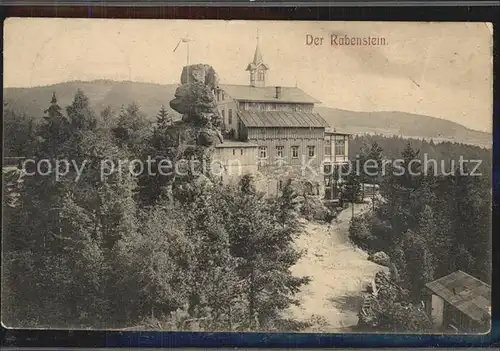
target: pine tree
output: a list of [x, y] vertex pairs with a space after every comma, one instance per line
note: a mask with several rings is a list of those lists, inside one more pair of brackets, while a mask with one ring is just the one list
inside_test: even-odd
[[158, 130], [162, 131], [166, 129], [172, 124], [172, 120], [166, 109], [162, 104], [161, 107], [158, 113], [156, 121], [156, 126]]
[[294, 187], [291, 178], [286, 183], [281, 192], [280, 196], [276, 198], [275, 203], [276, 209], [275, 211], [278, 223], [282, 225], [284, 229], [288, 226], [291, 231], [294, 232], [298, 230], [300, 226], [298, 222], [298, 214], [300, 210], [299, 207], [300, 207], [298, 199], [299, 195]]
[[112, 130], [115, 137], [121, 147], [127, 149], [131, 156], [138, 158], [142, 157], [144, 153], [145, 144], [149, 137], [149, 125], [144, 114], [141, 111], [139, 106], [135, 103], [130, 103], [126, 108], [122, 108], [118, 118], [117, 125]]
[[117, 115], [116, 117], [115, 113], [111, 107], [112, 106], [106, 106], [100, 113], [100, 118], [99, 123], [100, 121], [99, 127], [110, 130], [116, 123]]
[[363, 169], [366, 173], [367, 178], [372, 185], [372, 202], [373, 210], [375, 207], [375, 196], [376, 192], [375, 185], [379, 184], [382, 177], [382, 149], [377, 142], [373, 142], [365, 157], [365, 161], [369, 162]]
[[396, 250], [401, 250], [402, 255], [399, 262], [396, 263], [400, 275], [404, 282], [404, 286], [410, 291], [411, 297], [414, 301], [419, 302], [422, 296], [422, 292], [425, 284], [433, 280], [434, 274], [434, 270], [432, 258], [428, 245], [424, 237], [413, 231], [407, 231], [402, 237], [400, 245]]
[[354, 203], [359, 201], [358, 200], [361, 195], [361, 186], [360, 177], [357, 170], [356, 166], [355, 161], [351, 162], [351, 166], [350, 170], [347, 175], [345, 182], [342, 187], [341, 194], [341, 200], [343, 203], [350, 202], [352, 207], [352, 217], [354, 217]]
[[41, 151], [44, 156], [53, 157], [63, 156], [67, 151], [64, 150], [66, 142], [70, 139], [70, 126], [67, 118], [63, 116], [60, 105], [58, 105], [56, 96], [54, 91], [49, 108], [45, 110], [46, 116], [43, 123], [40, 127], [39, 134], [42, 140]]
[[97, 119], [94, 112], [90, 106], [88, 97], [84, 93], [82, 90], [78, 89], [76, 93], [73, 101], [71, 105], [67, 107], [67, 115], [69, 119], [71, 125], [72, 133], [78, 133], [86, 131], [93, 131], [97, 126]]
[[190, 285], [189, 306], [188, 311], [192, 317], [203, 320], [202, 325], [207, 329], [223, 330], [232, 329], [241, 316], [241, 296], [236, 270], [237, 260], [231, 254], [231, 245], [229, 233], [226, 229], [223, 219], [227, 214], [224, 201], [220, 200], [221, 189], [217, 185], [209, 187], [199, 183], [198, 195], [194, 201], [183, 205], [183, 213], [189, 213], [186, 217], [186, 235], [193, 241], [191, 262], [194, 266], [188, 279]]
[[410, 142], [408, 142], [405, 147], [401, 154], [402, 160], [401, 168], [403, 172], [402, 176], [399, 173], [395, 175], [398, 183], [403, 187], [407, 189], [412, 189], [417, 187], [421, 172], [421, 163], [417, 162], [420, 151], [412, 148]]
[[231, 248], [231, 254], [238, 259], [238, 274], [243, 283], [243, 293], [245, 297], [247, 307], [245, 329], [256, 330], [269, 330], [279, 319], [279, 312], [297, 302], [293, 297], [299, 290], [300, 286], [308, 282], [308, 277], [295, 277], [291, 274], [290, 269], [300, 257], [300, 253], [294, 250], [292, 243], [293, 236], [283, 234], [283, 225], [273, 219], [274, 215], [274, 208], [264, 199], [262, 194], [255, 191], [255, 187], [250, 177], [244, 177], [240, 183], [240, 189], [231, 195], [229, 220], [225, 222], [227, 230], [230, 236]]

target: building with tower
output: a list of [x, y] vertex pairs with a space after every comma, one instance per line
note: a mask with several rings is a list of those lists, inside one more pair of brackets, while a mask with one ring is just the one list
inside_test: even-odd
[[221, 84], [216, 92], [217, 103], [223, 122], [224, 143], [217, 145], [217, 152], [225, 161], [227, 156], [241, 157], [245, 164], [244, 168], [247, 172], [256, 171], [268, 178], [267, 193], [272, 194], [278, 192], [288, 178], [305, 178], [310, 180], [313, 194], [330, 197], [336, 194], [331, 187], [337, 183], [338, 179], [332, 180], [332, 174], [325, 174], [325, 171], [334, 174], [335, 169], [348, 162], [348, 134], [334, 131], [321, 115], [314, 111], [314, 105], [320, 102], [297, 87], [267, 85], [266, 75], [270, 67], [265, 63], [257, 40], [254, 57], [245, 70], [249, 72], [249, 85]]

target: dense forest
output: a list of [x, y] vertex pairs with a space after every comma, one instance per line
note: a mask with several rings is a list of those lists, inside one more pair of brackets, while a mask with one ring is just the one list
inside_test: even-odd
[[[13, 327], [122, 328], [138, 325], [169, 330], [294, 330], [302, 328], [300, 324], [280, 317], [280, 312], [297, 301], [293, 296], [309, 278], [292, 276], [289, 269], [301, 255], [292, 248], [293, 239], [300, 229], [287, 186], [281, 197], [270, 200], [255, 191], [251, 177], [244, 177], [238, 186], [223, 186], [204, 177], [176, 179], [133, 176], [126, 171], [101, 178], [99, 166], [101, 160], [141, 159], [148, 155], [164, 155], [174, 152], [176, 147], [170, 119], [164, 108], [160, 109], [156, 123], [148, 123], [136, 104], [125, 107], [117, 114], [107, 108], [98, 117], [89, 107], [89, 99], [80, 90], [64, 112], [54, 96], [42, 123], [35, 126], [29, 118], [18, 115], [5, 106], [6, 126], [12, 132], [6, 140], [8, 154], [49, 160], [66, 159], [78, 165], [87, 160], [89, 164], [79, 181], [75, 181], [76, 168], [71, 163], [66, 175], [57, 181], [46, 163], [41, 172], [19, 178], [18, 169], [4, 170], [4, 205], [2, 311], [4, 325]], [[166, 189], [174, 181], [170, 197]]]
[[[107, 108], [97, 114], [90, 107], [89, 99], [79, 90], [72, 103], [63, 110], [54, 95], [41, 122], [4, 105], [4, 155], [54, 160], [64, 159], [90, 163], [78, 182], [74, 181], [77, 170], [71, 164], [64, 178], [57, 180], [52, 172], [19, 178], [19, 170], [6, 167], [3, 172], [4, 192], [2, 311], [4, 325], [19, 327], [125, 328], [137, 325], [172, 330], [300, 330], [307, 325], [281, 317], [281, 312], [298, 301], [295, 296], [309, 277], [294, 277], [289, 270], [302, 255], [292, 245], [301, 228], [291, 183], [287, 184], [278, 198], [268, 199], [256, 191], [251, 177], [243, 177], [238, 186], [223, 186], [207, 177], [132, 176], [127, 170], [101, 178], [99, 165], [102, 160], [144, 159], [148, 155], [165, 157], [180, 151], [174, 125], [165, 108], [160, 107], [156, 120], [151, 122], [134, 102], [118, 111]], [[392, 280], [403, 290], [384, 296], [377, 330], [422, 331], [429, 327], [418, 308], [424, 283], [459, 269], [490, 283], [491, 239], [491, 150], [468, 145], [365, 135], [353, 137], [350, 142], [350, 159], [355, 160], [404, 159], [403, 167], [423, 167], [409, 161], [424, 157], [448, 162], [459, 158], [483, 160], [480, 177], [454, 175], [396, 176], [390, 172], [383, 176], [350, 174], [342, 188], [342, 199], [350, 203], [361, 196], [364, 182], [380, 185], [380, 196], [374, 197], [374, 210], [352, 219], [349, 233], [351, 241], [370, 253], [384, 251], [391, 257]]]
[[[358, 137], [354, 139], [353, 148], [358, 158], [380, 160], [388, 158], [398, 158], [403, 160], [404, 176], [399, 176], [390, 171], [384, 176], [371, 178], [360, 174], [358, 179], [350, 179], [350, 187], [362, 192], [360, 182], [379, 183], [381, 196], [374, 199], [374, 210], [352, 219], [349, 233], [351, 241], [370, 253], [383, 251], [391, 258], [391, 281], [403, 290], [394, 289], [390, 294], [383, 294], [378, 299], [385, 307], [378, 311], [376, 330], [423, 331], [431, 327], [427, 318], [417, 307], [423, 298], [424, 284], [458, 270], [462, 270], [491, 285], [491, 224], [492, 194], [490, 161], [491, 150], [457, 144], [434, 144], [430, 142], [415, 140], [388, 139], [376, 137]], [[477, 159], [484, 160], [482, 167], [483, 176], [467, 176], [467, 164], [462, 175], [457, 166], [453, 175], [423, 174], [422, 165], [411, 160], [421, 159], [422, 150], [438, 160], [462, 156], [466, 159]]]

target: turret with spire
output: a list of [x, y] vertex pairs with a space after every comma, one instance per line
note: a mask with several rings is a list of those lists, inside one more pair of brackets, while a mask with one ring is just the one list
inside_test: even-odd
[[250, 85], [254, 87], [265, 87], [266, 72], [269, 68], [263, 61], [263, 60], [259, 45], [259, 37], [257, 33], [257, 41], [253, 61], [249, 63], [246, 70], [250, 72]]

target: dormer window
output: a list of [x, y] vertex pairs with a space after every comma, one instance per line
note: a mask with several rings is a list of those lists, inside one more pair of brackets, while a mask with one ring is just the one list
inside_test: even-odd
[[264, 81], [265, 76], [265, 72], [263, 70], [259, 70], [261, 71], [258, 71], [258, 80], [260, 81]]

